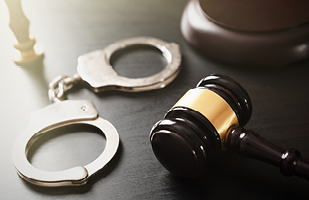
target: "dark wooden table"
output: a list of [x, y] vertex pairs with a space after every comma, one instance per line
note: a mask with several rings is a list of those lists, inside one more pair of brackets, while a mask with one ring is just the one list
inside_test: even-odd
[[[24, 11], [31, 23], [30, 31], [45, 49], [45, 57], [43, 63], [24, 68], [16, 66], [11, 59], [12, 46], [14, 37], [8, 26], [7, 11], [4, 2], [0, 2], [0, 34], [1, 106], [0, 185], [0, 199], [158, 199], [308, 199], [309, 181], [295, 177], [284, 177], [277, 168], [257, 161], [246, 159], [227, 151], [223, 152], [204, 177], [197, 179], [181, 179], [173, 176], [161, 166], [153, 154], [149, 140], [149, 133], [153, 124], [162, 118], [166, 111], [189, 89], [195, 86], [201, 78], [211, 73], [228, 74], [244, 86], [250, 95], [253, 103], [253, 115], [246, 128], [255, 131], [268, 140], [283, 148], [297, 148], [305, 158], [309, 158], [309, 62], [305, 61], [281, 68], [265, 68], [241, 67], [212, 59], [199, 53], [186, 43], [180, 31], [180, 18], [187, 0], [125, 0], [103, 1], [61, 0], [46, 1], [34, 0], [23, 0]], [[12, 146], [16, 138], [27, 126], [30, 113], [50, 104], [47, 93], [49, 82], [58, 75], [72, 75], [76, 73], [77, 57], [82, 54], [102, 48], [116, 41], [137, 36], [150, 36], [179, 44], [183, 55], [182, 70], [176, 80], [164, 89], [140, 93], [128, 93], [113, 91], [96, 94], [81, 86], [76, 86], [68, 95], [68, 99], [89, 99], [95, 103], [101, 117], [111, 122], [119, 132], [121, 145], [111, 169], [100, 175], [87, 186], [79, 188], [44, 188], [32, 185], [19, 178], [15, 171], [11, 157]], [[45, 170], [60, 170], [79, 165], [84, 165], [92, 161], [104, 150], [105, 139], [98, 133], [82, 128], [77, 130], [73, 128], [61, 130], [42, 138], [30, 151], [29, 159], [35, 167]], [[132, 50], [113, 57], [113, 63], [118, 73], [129, 77], [147, 76], [161, 70], [165, 63], [157, 51], [145, 48]]]

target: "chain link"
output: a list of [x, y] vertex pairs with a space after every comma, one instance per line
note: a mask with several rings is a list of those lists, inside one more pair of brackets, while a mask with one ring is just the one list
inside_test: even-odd
[[63, 101], [65, 98], [65, 93], [69, 90], [76, 84], [80, 81], [81, 81], [81, 78], [79, 74], [76, 74], [71, 77], [67, 76], [58, 76], [53, 80], [49, 83], [49, 90], [48, 92], [49, 98], [54, 104], [54, 102]]

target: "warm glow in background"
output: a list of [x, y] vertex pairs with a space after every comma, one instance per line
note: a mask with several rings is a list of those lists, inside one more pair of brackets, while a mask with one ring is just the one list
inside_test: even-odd
[[[1, 0], [3, 1], [0, 1], [0, 37], [5, 38], [6, 38], [5, 42], [12, 43], [13, 38], [14, 40], [13, 32], [10, 30], [9, 25], [9, 14], [8, 9], [6, 5], [5, 1]], [[6, 44], [2, 44], [0, 45], [4, 45]], [[11, 41], [8, 41], [9, 40]]]

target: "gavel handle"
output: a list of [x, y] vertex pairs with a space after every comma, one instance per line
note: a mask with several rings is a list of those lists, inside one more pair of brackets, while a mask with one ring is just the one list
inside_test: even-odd
[[271, 164], [278, 167], [283, 175], [288, 176], [295, 175], [305, 179], [309, 180], [309, 162], [303, 159], [299, 151], [295, 149], [284, 150], [274, 145], [263, 138], [256, 133], [246, 130], [241, 127], [237, 127], [230, 132], [227, 139], [226, 143], [226, 147], [231, 150], [238, 152], [241, 156], [258, 160]]

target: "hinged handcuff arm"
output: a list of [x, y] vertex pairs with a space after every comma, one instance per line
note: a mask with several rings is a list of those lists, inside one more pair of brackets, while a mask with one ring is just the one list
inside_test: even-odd
[[[76, 186], [85, 184], [90, 177], [100, 170], [104, 168], [107, 163], [113, 158], [117, 151], [119, 143], [119, 137], [115, 128], [107, 121], [99, 117], [97, 111], [91, 101], [83, 100], [66, 100], [68, 101], [57, 102], [33, 113], [31, 117], [29, 125], [23, 133], [18, 136], [13, 148], [13, 161], [19, 175], [27, 181], [37, 185], [53, 187], [58, 186]], [[30, 147], [42, 134], [54, 129], [73, 124], [85, 124], [97, 127], [99, 129], [103, 132], [106, 138], [106, 146], [102, 154], [94, 161], [88, 165], [75, 167], [67, 170], [50, 172], [40, 170], [32, 166], [27, 159], [27, 154]]]
[[[78, 82], [83, 81], [89, 85], [94, 92], [101, 92], [107, 90], [119, 90], [129, 92], [140, 92], [163, 88], [176, 78], [181, 68], [181, 55], [179, 45], [173, 43], [169, 43], [155, 38], [147, 37], [139, 37], [135, 38], [131, 38], [114, 43], [101, 50], [98, 50], [79, 56], [77, 70], [79, 72], [71, 77], [67, 76], [57, 76], [49, 85], [49, 97], [52, 102], [64, 100], [64, 94]], [[129, 78], [118, 75], [111, 65], [110, 60], [114, 53], [120, 50], [135, 45], [145, 45], [152, 46], [160, 50], [167, 61], [167, 64], [163, 70], [151, 76], [140, 78]]]
[[[77, 70], [81, 77], [95, 92], [99, 92], [107, 90], [120, 90], [128, 92], [137, 92], [146, 91], [163, 88], [171, 82], [178, 74], [180, 70], [181, 56], [179, 45], [173, 43], [169, 43], [155, 38], [147, 37], [138, 37], [136, 38], [131, 38], [114, 43], [101, 50], [97, 50], [83, 55], [78, 58], [78, 63]], [[163, 56], [167, 60], [167, 64], [163, 70], [151, 76], [140, 78], [129, 78], [118, 75], [111, 65], [110, 60], [113, 54], [117, 51], [135, 45], [146, 45], [154, 47], [161, 51]]]

